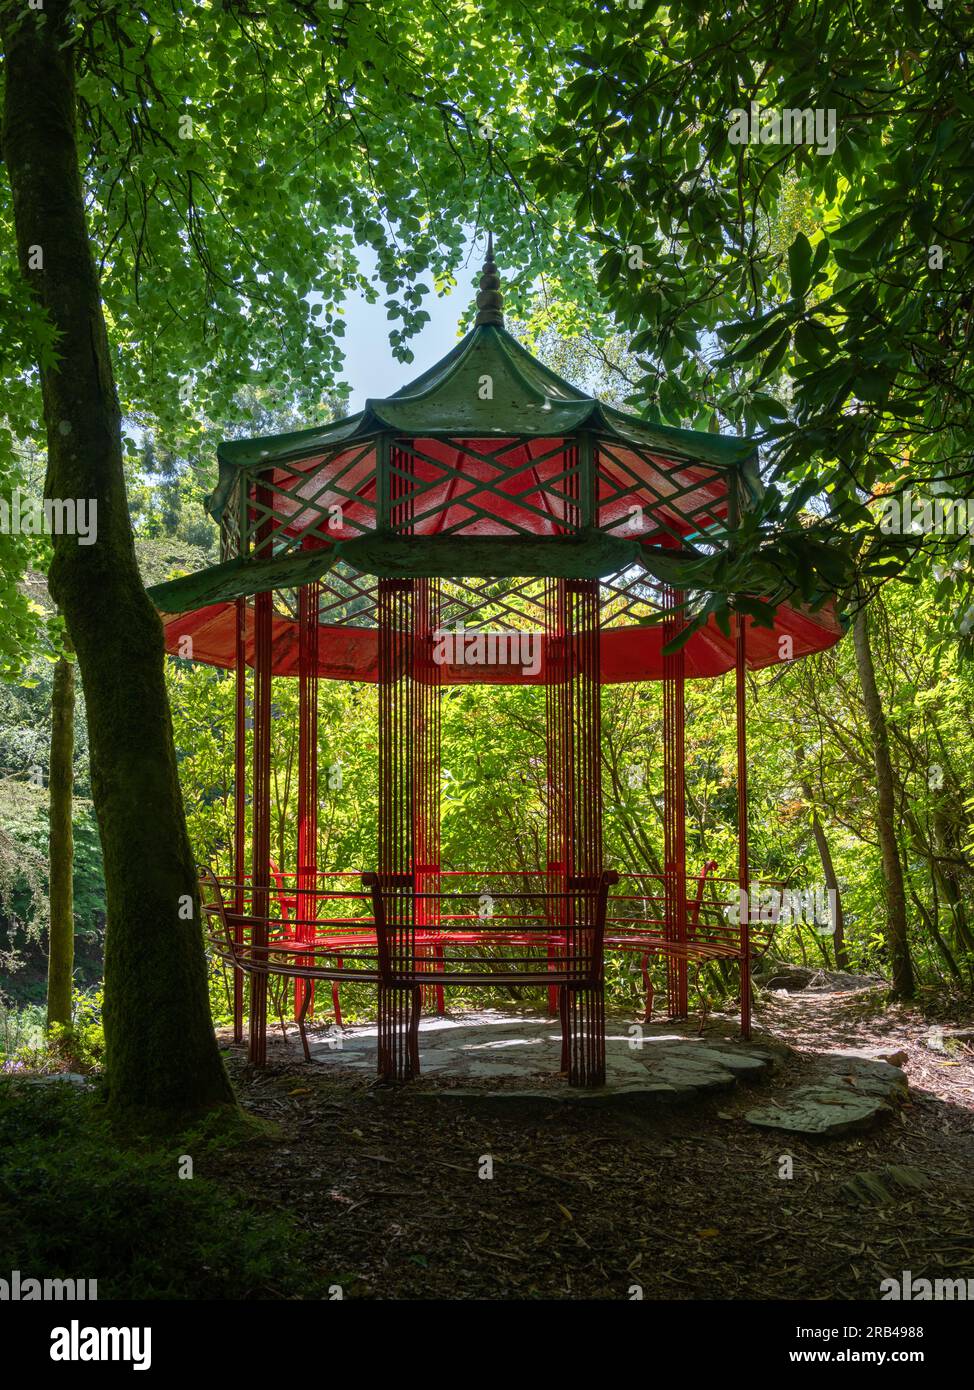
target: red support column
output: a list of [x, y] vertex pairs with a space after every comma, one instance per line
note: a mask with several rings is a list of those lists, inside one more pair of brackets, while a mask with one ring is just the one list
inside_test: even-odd
[[[413, 674], [414, 688], [413, 733], [413, 854], [416, 888], [415, 919], [418, 931], [429, 930], [434, 940], [423, 947], [423, 957], [435, 968], [442, 958], [442, 946], [436, 938], [440, 917], [439, 889], [440, 885], [441, 707], [442, 667], [434, 661], [435, 634], [440, 622], [439, 582], [435, 579], [423, 578], [416, 581], [414, 598], [416, 623]], [[440, 1016], [445, 1011], [444, 988], [439, 984], [423, 990], [424, 1007], [434, 1006]]]
[[[235, 677], [235, 731], [234, 746], [235, 768], [234, 791], [234, 909], [240, 915], [246, 911], [244, 885], [246, 857], [246, 710], [247, 687], [246, 642], [247, 603], [243, 597], [236, 600]], [[240, 1043], [243, 1039], [244, 971], [233, 967], [233, 1011], [234, 1041]], [[238, 923], [235, 928], [235, 935], [238, 945], [243, 942], [243, 927]]]
[[[686, 942], [687, 930], [685, 784], [685, 648], [667, 654], [664, 649], [679, 635], [684, 623], [678, 608], [682, 596], [668, 586], [663, 590], [663, 604], [667, 614], [663, 627], [664, 648], [663, 665], [664, 836], [665, 937], [678, 946]], [[667, 957], [668, 1010], [671, 1019], [686, 1018], [688, 1011], [687, 961], [685, 954], [678, 949]]]
[[[298, 600], [299, 646], [298, 793], [297, 880], [296, 939], [313, 941], [315, 934], [314, 920], [317, 914], [318, 782], [318, 688], [319, 584], [314, 582], [301, 587]], [[307, 997], [307, 1011], [313, 1009], [314, 981], [295, 980], [294, 989], [295, 1017], [301, 1017]], [[314, 958], [309, 955], [305, 960], [310, 964]]]
[[744, 615], [738, 612], [735, 619], [736, 627], [735, 674], [736, 690], [737, 784], [738, 844], [738, 871], [741, 943], [740, 980], [741, 1002], [741, 1035], [746, 1041], [751, 1035], [750, 904], [748, 834], [747, 755], [746, 736], [746, 631]]
[[[546, 588], [546, 628], [552, 663], [548, 675], [547, 722], [549, 805], [549, 882], [555, 874], [569, 891], [580, 881], [596, 883], [603, 870], [601, 764], [600, 586], [597, 580], [556, 580]], [[605, 1084], [605, 1033], [604, 982], [600, 955], [595, 984], [589, 980], [561, 989], [562, 1063], [572, 1085], [590, 1087]], [[595, 893], [559, 899], [564, 905], [564, 959], [582, 971], [593, 954], [593, 938], [589, 926], [595, 906]]]
[[[423, 992], [416, 980], [422, 966], [438, 959], [442, 949], [436, 941], [422, 943], [423, 961], [418, 960], [417, 928], [435, 927], [440, 919], [438, 898], [423, 895], [436, 893], [440, 878], [440, 698], [442, 671], [433, 660], [434, 633], [439, 624], [439, 584], [435, 579], [380, 579], [378, 587], [379, 803], [378, 845], [379, 873], [385, 881], [389, 977], [378, 989], [378, 1071], [384, 1079], [406, 1080], [420, 1073], [418, 1035]], [[386, 440], [377, 453], [377, 513], [383, 524], [411, 535], [415, 488], [412, 457]], [[443, 987], [436, 987], [435, 1001], [442, 1012]]]
[[418, 1029], [421, 1003], [419, 986], [413, 984], [416, 954], [416, 878], [414, 866], [415, 716], [416, 683], [413, 678], [415, 638], [415, 580], [380, 579], [378, 587], [379, 671], [379, 794], [378, 859], [387, 911], [389, 979], [378, 986], [378, 1072], [383, 1079], [404, 1081], [419, 1074]]
[[[569, 783], [566, 770], [567, 732], [565, 725], [566, 691], [569, 675], [566, 635], [566, 595], [563, 581], [549, 580], [545, 589], [545, 655], [546, 799], [547, 885], [553, 907], [551, 914], [552, 926], [568, 927], [567, 902], [565, 895], [569, 870], [568, 856], [571, 849]], [[548, 988], [549, 1013], [556, 1016], [559, 1012], [560, 992], [556, 985]], [[549, 968], [558, 969], [561, 954], [558, 947], [548, 945]]]
[[[271, 723], [272, 597], [270, 591], [255, 595], [254, 710], [253, 753], [252, 912], [255, 921], [252, 931], [255, 963], [266, 958], [267, 928], [270, 898], [270, 765]], [[249, 1059], [254, 1066], [266, 1064], [267, 975], [254, 970], [250, 977], [250, 1014]]]
[[[251, 897], [253, 960], [257, 963], [266, 958], [270, 896], [271, 701], [272, 681], [272, 635], [273, 603], [270, 591], [254, 596], [253, 782], [252, 861]], [[268, 975], [254, 969], [250, 977], [249, 1061], [256, 1066], [266, 1065], [266, 1027], [268, 992]], [[255, 553], [269, 551], [271, 541], [270, 520], [259, 525]], [[257, 489], [257, 501], [266, 510], [270, 504], [270, 490], [260, 483]]]

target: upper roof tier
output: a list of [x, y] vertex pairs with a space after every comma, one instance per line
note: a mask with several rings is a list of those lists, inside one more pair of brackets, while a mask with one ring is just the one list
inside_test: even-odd
[[[732, 495], [742, 507], [760, 488], [751, 440], [659, 425], [605, 405], [534, 358], [503, 326], [503, 303], [491, 238], [480, 283], [475, 326], [443, 359], [389, 397], [368, 399], [362, 412], [329, 424], [286, 434], [223, 442], [218, 448], [219, 480], [207, 508], [224, 527], [224, 559], [279, 556], [286, 550], [325, 548], [360, 572], [379, 574], [391, 541], [436, 537], [435, 547], [422, 547], [432, 575], [458, 573], [455, 548], [444, 542], [451, 536], [477, 540], [463, 552], [475, 575], [542, 575], [581, 565], [578, 574], [608, 574], [650, 545], [673, 549], [689, 536], [713, 531], [726, 521]], [[541, 540], [575, 541], [564, 560], [546, 546], [509, 543]], [[401, 574], [418, 559], [407, 544], [391, 572]]]
[[[240, 475], [332, 454], [337, 445], [349, 447], [387, 433], [412, 438], [440, 437], [490, 439], [506, 438], [567, 440], [583, 431], [603, 439], [661, 455], [671, 461], [705, 463], [723, 470], [743, 470], [754, 459], [755, 447], [750, 439], [656, 425], [606, 405], [567, 382], [533, 356], [502, 327], [486, 324], [475, 326], [442, 360], [388, 398], [368, 398], [364, 410], [326, 425], [285, 434], [222, 442], [217, 451], [221, 477], [207, 509], [219, 520]], [[746, 469], [752, 488], [756, 485], [756, 468]]]
[[[505, 438], [567, 440], [581, 432], [681, 460], [712, 464], [723, 469], [753, 465], [754, 447], [750, 440], [651, 424], [632, 414], [613, 409], [562, 378], [531, 355], [504, 328], [503, 301], [491, 234], [479, 286], [475, 327], [442, 360], [388, 398], [369, 398], [363, 411], [324, 426], [280, 435], [225, 442], [217, 448], [221, 476], [207, 508], [219, 520], [240, 474], [333, 453], [336, 446], [348, 446], [382, 435], [484, 439]], [[756, 472], [751, 468], [751, 484], [756, 486]]]
[[[475, 326], [444, 358], [391, 396], [369, 399], [359, 414], [303, 431], [221, 443], [218, 484], [206, 507], [221, 524], [222, 563], [154, 587], [149, 593], [167, 620], [167, 644], [193, 620], [201, 658], [222, 665], [235, 620], [232, 600], [277, 590], [281, 674], [287, 669], [289, 595], [303, 584], [319, 581], [319, 622], [337, 661], [336, 633], [346, 632], [357, 659], [324, 666], [321, 672], [369, 680], [380, 578], [443, 578], [445, 621], [525, 631], [543, 628], [543, 578], [600, 579], [604, 626], [621, 632], [614, 679], [655, 678], [661, 673], [658, 644], [645, 623], [658, 608], [662, 584], [680, 588], [686, 562], [725, 542], [738, 514], [761, 492], [755, 445], [745, 438], [664, 426], [607, 406], [536, 360], [503, 326], [503, 303], [491, 246], [481, 279]], [[772, 632], [797, 630], [799, 653], [831, 646], [840, 630], [830, 609], [814, 615], [782, 606]], [[728, 656], [720, 642], [697, 634], [690, 665], [701, 674], [717, 674]], [[758, 665], [775, 656], [762, 648]]]
[[656, 424], [603, 404], [537, 361], [497, 322], [499, 297], [486, 270], [478, 302], [489, 300], [473, 329], [442, 360], [390, 397], [369, 400], [359, 414], [311, 429], [220, 444], [218, 485], [206, 505], [223, 530], [223, 565], [155, 589], [158, 606], [169, 612], [324, 577], [333, 568], [381, 577], [604, 577], [652, 562], [650, 552], [666, 551], [669, 563], [685, 545], [721, 537], [734, 504], [744, 507], [761, 490], [752, 441]]

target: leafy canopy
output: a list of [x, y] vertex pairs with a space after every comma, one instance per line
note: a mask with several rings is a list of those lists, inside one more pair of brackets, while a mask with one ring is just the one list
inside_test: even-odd
[[[573, 200], [572, 223], [601, 247], [596, 281], [609, 311], [629, 332], [642, 374], [631, 399], [662, 419], [705, 426], [719, 420], [760, 435], [772, 484], [757, 541], [768, 565], [805, 594], [819, 584], [875, 583], [913, 563], [918, 540], [879, 533], [870, 500], [892, 491], [947, 492], [965, 498], [972, 488], [971, 221], [974, 127], [968, 39], [958, 9], [911, 0], [893, 7], [867, 0], [843, 7], [812, 2], [726, 8], [687, 1], [662, 7], [648, 2], [603, 6], [571, 53], [572, 73], [538, 128], [539, 148], [521, 170], [540, 200], [566, 194]], [[752, 114], [752, 102], [760, 111], [821, 113], [823, 133], [834, 112], [834, 140], [790, 144], [758, 141], [734, 142], [735, 112]], [[955, 625], [970, 602], [971, 569], [966, 541], [945, 546], [957, 560], [941, 597]], [[722, 582], [745, 585], [753, 568], [755, 547], [743, 544]], [[822, 519], [812, 530], [797, 519], [812, 498]]]

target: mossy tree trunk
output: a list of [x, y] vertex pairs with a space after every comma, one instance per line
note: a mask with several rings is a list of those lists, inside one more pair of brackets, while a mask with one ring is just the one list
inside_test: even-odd
[[198, 1111], [234, 1099], [213, 1035], [209, 1011], [197, 880], [182, 807], [165, 684], [161, 623], [143, 589], [137, 565], [125, 489], [119, 410], [95, 265], [87, 231], [77, 149], [73, 28], [68, 0], [51, 0], [35, 11], [19, 0], [0, 0], [5, 59], [2, 152], [12, 191], [19, 263], [26, 282], [58, 333], [56, 364], [39, 362], [49, 457], [44, 494], [58, 499], [90, 499], [97, 507], [97, 542], [86, 546], [70, 535], [56, 537], [49, 582], [74, 644], [84, 690], [91, 752], [92, 792], [104, 856], [107, 900], [104, 1025], [110, 1102], [117, 1109], [143, 1107], [175, 1115]]
[[[833, 909], [832, 932], [836, 969], [845, 971], [849, 970], [849, 959], [844, 936], [844, 916], [841, 891], [834, 865], [829, 842], [822, 823], [813, 802], [811, 827], [822, 865], [826, 888], [830, 895]], [[811, 788], [803, 784], [803, 792], [809, 800], [811, 795]]]
[[962, 846], [964, 825], [948, 812], [949, 801], [946, 796], [938, 800], [933, 810], [934, 852], [931, 861], [935, 877], [940, 886], [951, 916], [954, 948], [965, 957], [969, 974], [974, 972], [974, 944], [959, 870], [965, 862]]
[[844, 932], [844, 916], [841, 892], [828, 838], [818, 811], [811, 783], [805, 772], [805, 754], [802, 745], [796, 747], [796, 759], [800, 773], [800, 785], [803, 796], [811, 811], [811, 828], [822, 866], [826, 889], [832, 896], [833, 912], [832, 931], [836, 970], [849, 970], [849, 961]]
[[890, 755], [887, 723], [878, 689], [870, 640], [867, 611], [864, 606], [859, 608], [853, 621], [854, 648], [866, 715], [872, 739], [877, 791], [876, 827], [881, 851], [886, 909], [886, 937], [890, 960], [893, 996], [900, 998], [912, 998], [915, 992], [914, 975], [908, 941], [905, 885], [902, 864], [896, 832], [894, 772]]
[[72, 1021], [72, 996], [74, 956], [73, 873], [73, 824], [74, 664], [62, 653], [55, 666], [52, 696], [52, 722], [49, 767], [49, 890], [50, 912], [47, 1005], [47, 1027], [58, 1024], [68, 1028]]

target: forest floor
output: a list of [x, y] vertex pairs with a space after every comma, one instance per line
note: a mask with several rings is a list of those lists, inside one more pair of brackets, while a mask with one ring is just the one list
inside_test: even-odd
[[[907, 1007], [883, 1007], [876, 992], [771, 994], [758, 1012], [758, 1035], [786, 1044], [770, 1079], [685, 1105], [626, 1111], [570, 1106], [537, 1109], [469, 1106], [303, 1064], [298, 1050], [276, 1039], [266, 1071], [254, 1072], [236, 1047], [226, 1055], [244, 1109], [277, 1125], [277, 1136], [209, 1154], [199, 1169], [252, 1210], [288, 1216], [304, 1235], [304, 1257], [318, 1282], [340, 1285], [346, 1298], [629, 1299], [638, 1285], [645, 1299], [878, 1299], [884, 1278], [974, 1278], [974, 1048], [938, 1046], [931, 1018]], [[742, 1118], [747, 1109], [818, 1077], [829, 1053], [849, 1048], [902, 1052], [912, 1095], [873, 1132], [812, 1140], [755, 1129]], [[920, 1171], [923, 1184], [887, 1203], [863, 1203], [841, 1189], [846, 1179], [894, 1165]], [[704, 1036], [734, 1036], [731, 1019], [711, 1016]], [[238, 1296], [288, 1296], [271, 1280]], [[493, 1177], [481, 1178], [486, 1155], [492, 1159]], [[941, 1018], [946, 1028], [965, 1019]]]

